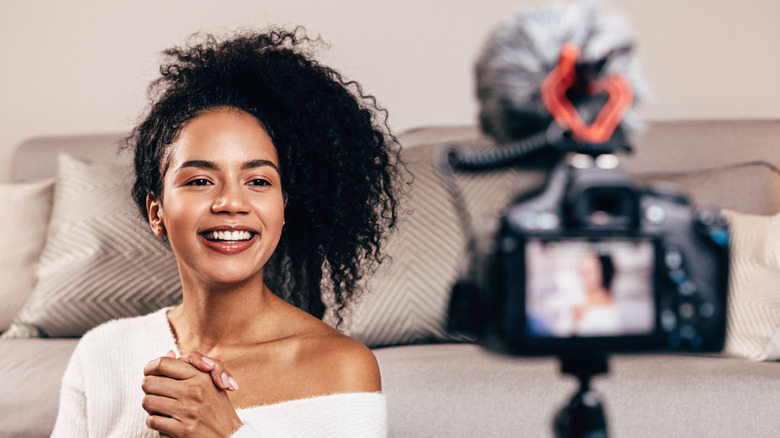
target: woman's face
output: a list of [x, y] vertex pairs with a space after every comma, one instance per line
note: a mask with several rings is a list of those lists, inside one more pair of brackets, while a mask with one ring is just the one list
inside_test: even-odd
[[257, 119], [247, 113], [234, 109], [222, 108], [204, 112], [192, 119], [182, 128], [176, 141], [171, 145], [165, 165], [162, 198], [147, 200], [151, 228], [160, 236], [166, 235], [176, 256], [183, 283], [194, 282], [210, 285], [229, 285], [249, 281], [262, 281], [262, 268], [268, 260], [279, 242], [284, 222], [285, 199], [282, 191], [277, 152], [267, 132]]
[[588, 290], [595, 289], [603, 287], [603, 274], [601, 264], [598, 258], [598, 256], [590, 252], [585, 252], [580, 259], [580, 275], [583, 283], [587, 291]]

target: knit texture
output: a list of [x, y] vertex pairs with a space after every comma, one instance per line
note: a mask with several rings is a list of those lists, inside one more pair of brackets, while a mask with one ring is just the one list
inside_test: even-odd
[[[159, 437], [158, 433], [144, 426], [147, 413], [142, 408], [143, 391], [141, 387], [144, 366], [152, 359], [163, 356], [170, 350], [178, 351], [166, 315], [168, 308], [145, 316], [111, 321], [88, 332], [77, 345], [63, 377], [58, 417], [52, 437]], [[234, 433], [233, 437], [384, 437], [387, 433], [386, 400], [382, 393], [347, 393], [316, 397], [236, 410], [244, 426]]]

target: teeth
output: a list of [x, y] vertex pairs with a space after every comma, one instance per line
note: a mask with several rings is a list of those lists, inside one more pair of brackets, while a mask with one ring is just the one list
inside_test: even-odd
[[251, 239], [252, 233], [245, 231], [212, 231], [204, 234], [204, 237], [209, 240], [216, 241], [245, 241]]

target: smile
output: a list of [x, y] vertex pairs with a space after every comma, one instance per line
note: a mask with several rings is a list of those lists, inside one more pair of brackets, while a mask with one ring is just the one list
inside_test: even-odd
[[255, 233], [247, 231], [212, 231], [208, 232], [202, 233], [202, 235], [206, 240], [214, 242], [235, 242], [246, 241], [251, 240]]

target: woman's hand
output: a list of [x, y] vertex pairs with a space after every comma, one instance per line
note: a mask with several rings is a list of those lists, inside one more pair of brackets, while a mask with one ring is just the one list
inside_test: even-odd
[[[210, 373], [214, 384], [219, 388], [231, 391], [239, 390], [238, 383], [228, 372], [221, 361], [204, 356], [199, 353], [195, 352], [180, 356], [179, 359], [192, 365], [204, 372]], [[168, 357], [176, 358], [175, 352], [171, 350], [167, 354]]]
[[[201, 355], [191, 354], [178, 359], [172, 357], [170, 355], [150, 361], [144, 368], [145, 377], [142, 386], [145, 396], [141, 405], [150, 414], [146, 421], [147, 426], [158, 431], [164, 436], [179, 437], [227, 437], [242, 425], [229, 399], [226, 390], [215, 385], [214, 375], [218, 375], [220, 383], [227, 379], [229, 387], [232, 379], [221, 364], [210, 359], [204, 362]], [[194, 364], [204, 365], [209, 370], [202, 370]]]

